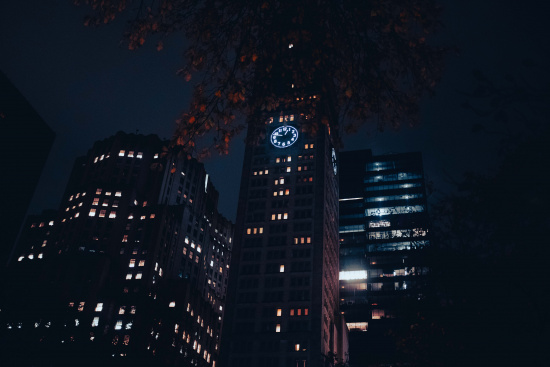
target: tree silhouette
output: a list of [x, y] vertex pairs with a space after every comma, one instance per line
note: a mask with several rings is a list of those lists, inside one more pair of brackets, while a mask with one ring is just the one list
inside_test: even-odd
[[163, 38], [174, 32], [183, 32], [188, 42], [185, 52], [185, 64], [178, 72], [187, 81], [195, 81], [190, 107], [179, 117], [173, 143], [197, 154], [196, 139], [214, 131], [213, 147], [222, 153], [227, 153], [230, 139], [247, 127], [262, 128], [267, 117], [277, 111], [288, 110], [300, 115], [314, 132], [320, 123], [328, 125], [333, 132], [355, 132], [366, 120], [376, 123], [378, 128], [398, 128], [404, 121], [414, 125], [418, 119], [418, 102], [424, 93], [432, 91], [441, 74], [444, 49], [430, 44], [426, 39], [439, 28], [440, 10], [433, 0], [370, 0], [366, 1], [294, 0], [265, 1], [243, 0], [221, 1], [212, 0], [74, 0], [78, 4], [85, 4], [91, 7], [93, 13], [84, 20], [86, 25], [109, 23], [122, 14], [130, 18], [125, 39], [129, 49], [138, 49], [150, 38], [157, 40], [157, 49], [163, 49]]

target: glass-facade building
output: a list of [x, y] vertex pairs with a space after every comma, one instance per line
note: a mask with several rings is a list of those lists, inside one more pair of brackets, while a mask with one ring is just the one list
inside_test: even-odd
[[340, 243], [340, 306], [350, 330], [350, 361], [352, 366], [381, 362], [393, 353], [393, 343], [388, 336], [388, 331], [397, 324], [404, 299], [417, 299], [422, 296], [428, 270], [424, 263], [422, 250], [429, 245], [429, 223], [422, 158], [420, 153], [393, 154], [374, 156], [370, 150], [341, 152], [340, 159], [340, 219], [339, 223]]

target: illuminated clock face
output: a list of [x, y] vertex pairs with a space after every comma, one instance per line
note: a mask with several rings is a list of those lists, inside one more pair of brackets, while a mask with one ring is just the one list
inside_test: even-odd
[[334, 148], [332, 148], [332, 161], [334, 173], [336, 176], [337, 172], [337, 161], [336, 154]]
[[291, 126], [280, 126], [273, 131], [271, 135], [271, 142], [275, 147], [280, 148], [284, 148], [288, 147], [292, 145], [297, 141], [298, 135], [298, 131], [295, 127]]

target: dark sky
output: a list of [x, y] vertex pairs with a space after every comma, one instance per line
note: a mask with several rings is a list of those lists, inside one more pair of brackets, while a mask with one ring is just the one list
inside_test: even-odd
[[[105, 138], [119, 131], [157, 134], [164, 138], [170, 137], [177, 115], [188, 105], [189, 85], [174, 75], [182, 60], [181, 55], [183, 43], [181, 36], [175, 35], [168, 40], [163, 51], [157, 53], [152, 42], [134, 53], [119, 45], [125, 25], [121, 22], [96, 29], [83, 27], [84, 9], [74, 7], [71, 1], [0, 1], [0, 67], [58, 136], [56, 140], [30, 208], [31, 213], [58, 206], [75, 157], [85, 154], [95, 141]], [[460, 54], [449, 56], [445, 74], [435, 97], [423, 101], [421, 126], [414, 129], [404, 128], [398, 132], [368, 133], [357, 134], [345, 140], [346, 149], [372, 148], [375, 155], [391, 152], [423, 151], [426, 175], [440, 188], [445, 189], [445, 171], [458, 178], [466, 169], [481, 172], [494, 170], [498, 163], [498, 137], [471, 133], [471, 128], [480, 118], [460, 106], [466, 99], [458, 92], [473, 90], [472, 69], [479, 69], [496, 78], [502, 78], [505, 74], [524, 75], [520, 62], [527, 57], [547, 66], [546, 54], [550, 54], [547, 26], [548, 3], [541, 0], [510, 1], [506, 0], [442, 0], [445, 27], [439, 36], [439, 41], [458, 46]], [[215, 157], [204, 163], [220, 193], [220, 211], [232, 220], [235, 216], [239, 181], [244, 149], [242, 141], [244, 137], [237, 137], [229, 156]], [[548, 82], [547, 73], [527, 75], [537, 83]]]

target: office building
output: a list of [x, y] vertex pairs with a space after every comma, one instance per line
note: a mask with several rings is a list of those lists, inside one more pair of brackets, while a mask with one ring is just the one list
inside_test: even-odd
[[407, 300], [420, 299], [425, 288], [427, 270], [422, 250], [429, 245], [429, 222], [421, 153], [393, 154], [374, 156], [370, 150], [341, 152], [340, 201], [340, 301], [350, 332], [350, 362], [352, 366], [359, 366], [390, 362], [394, 351], [394, 340], [387, 333], [396, 326]]
[[[60, 207], [54, 219], [41, 217], [29, 224], [18, 246], [9, 270], [16, 286], [10, 288], [9, 300], [5, 303], [6, 333], [5, 355], [8, 365], [32, 365], [36, 363], [83, 365], [176, 365], [215, 366], [218, 358], [234, 225], [217, 212], [218, 194], [202, 165], [195, 160], [164, 153], [165, 142], [154, 136], [118, 133], [113, 137], [97, 142], [85, 157], [77, 159]], [[49, 234], [37, 230], [48, 227]]]
[[258, 136], [257, 143], [246, 146], [242, 175], [228, 296], [234, 302], [228, 303], [226, 317], [222, 350], [223, 367], [265, 366], [270, 367], [311, 367], [332, 365], [334, 357], [345, 359], [345, 327], [340, 316], [338, 298], [338, 192], [336, 152], [331, 141], [330, 132], [323, 124], [316, 133], [311, 133], [302, 118], [289, 112], [270, 117], [262, 127], [248, 129], [249, 141]]

